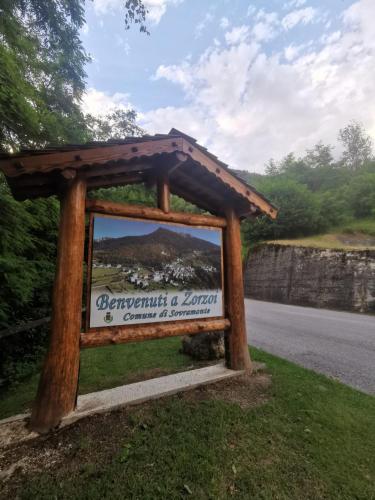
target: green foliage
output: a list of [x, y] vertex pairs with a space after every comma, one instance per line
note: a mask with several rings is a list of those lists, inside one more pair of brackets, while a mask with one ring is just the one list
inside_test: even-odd
[[3, 179], [0, 185], [0, 209], [2, 216], [0, 227], [0, 280], [2, 284], [0, 291], [0, 327], [16, 322], [22, 313], [23, 318], [33, 317], [36, 309], [38, 313], [48, 311], [50, 285], [53, 274], [56, 249], [58, 209], [58, 202], [55, 198], [39, 200], [32, 202], [28, 201], [21, 203], [15, 201], [9, 192]]
[[367, 172], [361, 173], [352, 179], [352, 180], [348, 185], [345, 191], [345, 196], [349, 206], [354, 216], [358, 218], [367, 217], [371, 215], [375, 216], [375, 170], [374, 173]]
[[104, 141], [112, 139], [122, 139], [129, 136], [139, 136], [145, 133], [144, 131], [136, 125], [136, 119], [137, 115], [135, 111], [131, 109], [127, 110], [115, 109], [103, 116], [86, 115], [86, 124], [89, 130], [89, 135], [91, 140]]
[[[0, 211], [2, 215], [0, 229], [0, 330], [13, 325], [46, 316], [50, 314], [50, 301], [56, 255], [56, 246], [59, 208], [56, 198], [22, 202], [16, 202], [11, 195], [3, 178], [0, 179]], [[0, 379], [8, 381], [14, 381], [27, 375], [35, 369], [34, 365], [40, 354], [46, 337], [46, 328], [0, 339]]]
[[0, 113], [2, 117], [0, 124], [0, 149], [13, 149], [21, 145], [30, 145], [52, 143], [59, 143], [70, 140], [85, 139], [84, 119], [79, 106], [79, 100], [85, 87], [85, 77], [84, 66], [89, 59], [83, 48], [79, 35], [79, 29], [84, 25], [84, 2], [80, 0], [4, 0], [1, 5], [0, 26], [1, 45], [0, 52]]
[[344, 128], [339, 130], [339, 140], [342, 144], [344, 148], [342, 159], [343, 164], [352, 170], [356, 170], [362, 166], [367, 161], [371, 159], [373, 155], [372, 150], [372, 141], [369, 135], [365, 131], [361, 123], [353, 121]]
[[354, 234], [355, 233], [361, 233], [372, 236], [375, 236], [375, 217], [373, 217], [368, 219], [352, 220], [344, 223], [342, 227], [339, 228], [342, 232], [350, 234], [350, 233]]
[[[79, 31], [85, 23], [84, 14], [85, 0], [2, 0], [0, 8], [0, 150], [14, 150], [21, 146], [30, 146], [52, 144], [60, 144], [64, 142], [84, 142], [90, 138], [90, 129], [80, 108], [80, 101], [85, 88], [85, 66], [89, 58], [82, 45]], [[145, 21], [147, 12], [141, 0], [127, 0], [124, 4], [125, 28], [129, 28], [132, 23], [137, 24], [142, 32], [147, 32]], [[125, 117], [116, 115], [113, 120], [118, 123]], [[92, 123], [93, 119], [87, 119]]]
[[319, 226], [320, 220], [319, 207], [312, 193], [303, 185], [297, 182], [282, 176], [271, 176], [263, 180], [260, 184], [260, 189], [263, 194], [271, 200], [276, 206], [280, 207], [277, 219], [271, 220], [264, 216], [254, 220], [250, 220], [244, 223], [243, 232], [247, 241], [257, 241], [265, 239], [276, 239], [288, 236], [298, 236], [302, 234], [310, 234], [315, 232]]
[[359, 124], [353, 122], [340, 131], [340, 138], [346, 147], [340, 160], [334, 162], [331, 146], [319, 143], [298, 159], [292, 152], [279, 162], [272, 159], [266, 164], [266, 175], [238, 172], [243, 178], [257, 189], [279, 208], [277, 221], [271, 221], [265, 217], [244, 222], [243, 227], [244, 242], [247, 246], [259, 241], [284, 238], [292, 238], [317, 234], [343, 225], [353, 219], [375, 216], [375, 161], [372, 157], [371, 141]]
[[90, 198], [105, 200], [121, 203], [139, 204], [149, 206], [155, 206], [155, 202], [156, 198], [155, 189], [146, 187], [144, 184], [135, 184], [133, 185], [129, 185], [117, 187], [105, 188], [98, 189], [89, 193]]

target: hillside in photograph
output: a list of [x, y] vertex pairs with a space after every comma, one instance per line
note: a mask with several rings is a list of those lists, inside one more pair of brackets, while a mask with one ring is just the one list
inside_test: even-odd
[[92, 283], [93, 287], [98, 288], [106, 287], [113, 291], [129, 292], [139, 290], [149, 291], [174, 289], [178, 290], [187, 289], [221, 289], [221, 250], [220, 246], [191, 234], [178, 232], [160, 227], [148, 234], [134, 236], [106, 237], [94, 240], [93, 251], [93, 262]]

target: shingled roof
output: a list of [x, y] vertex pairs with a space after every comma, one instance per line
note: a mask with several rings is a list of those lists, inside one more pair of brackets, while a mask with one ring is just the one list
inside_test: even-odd
[[204, 209], [217, 214], [223, 213], [226, 205], [232, 204], [240, 216], [266, 214], [273, 218], [277, 216], [277, 210], [268, 200], [238, 176], [224, 163], [202, 146], [193, 138], [173, 128], [168, 134], [147, 135], [103, 142], [92, 142], [84, 144], [41, 149], [24, 149], [14, 155], [0, 154], [0, 169], [5, 175], [14, 197], [19, 200], [58, 194], [65, 180], [75, 171], [86, 177], [88, 189], [121, 185], [142, 182], [151, 183], [159, 169], [164, 168], [168, 170], [171, 192], [178, 195]]

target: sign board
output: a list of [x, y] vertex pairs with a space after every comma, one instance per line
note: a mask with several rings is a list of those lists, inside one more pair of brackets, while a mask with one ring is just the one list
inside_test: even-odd
[[93, 214], [91, 221], [91, 252], [89, 294], [89, 327], [91, 328], [207, 318], [223, 316], [222, 230], [217, 228], [189, 226], [175, 223], [168, 223], [139, 219]]

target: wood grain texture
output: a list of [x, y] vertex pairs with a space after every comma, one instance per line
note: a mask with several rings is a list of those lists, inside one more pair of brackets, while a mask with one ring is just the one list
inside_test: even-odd
[[166, 213], [170, 213], [170, 190], [168, 172], [164, 169], [162, 167], [158, 173], [157, 180], [157, 192], [158, 208]]
[[148, 340], [174, 336], [198, 334], [203, 332], [227, 330], [230, 326], [230, 320], [220, 318], [218, 319], [209, 319], [181, 321], [129, 326], [117, 326], [93, 329], [85, 333], [81, 333], [81, 347], [93, 347], [131, 342]]
[[191, 158], [199, 163], [212, 173], [224, 183], [257, 207], [264, 213], [275, 219], [277, 215], [277, 210], [265, 199], [244, 182], [237, 178], [229, 171], [223, 167], [216, 161], [212, 159], [198, 148], [194, 146], [184, 138], [183, 140], [183, 152], [189, 155]]
[[11, 177], [20, 175], [24, 173], [32, 174], [37, 172], [41, 173], [49, 172], [56, 169], [74, 168], [78, 168], [92, 164], [105, 164], [110, 161], [125, 160], [127, 161], [133, 158], [149, 157], [157, 154], [168, 153], [172, 153], [176, 151], [182, 151], [182, 138], [171, 137], [170, 139], [164, 139], [142, 142], [130, 143], [122, 145], [108, 145], [91, 148], [83, 148], [69, 151], [47, 152], [21, 157], [2, 159], [0, 162], [0, 166], [5, 175]]
[[84, 329], [88, 331], [90, 323], [91, 305], [91, 298], [92, 276], [92, 267], [93, 245], [94, 223], [94, 214], [90, 212], [89, 217], [89, 226], [87, 246], [87, 262], [86, 285], [86, 298], [85, 296], [86, 304], [86, 308], [84, 320]]
[[226, 227], [227, 223], [225, 218], [208, 215], [174, 212], [166, 213], [158, 208], [149, 207], [137, 205], [130, 205], [99, 200], [88, 200], [86, 202], [86, 209], [91, 212], [101, 213], [105, 214], [121, 216], [136, 217], [151, 220], [155, 220], [179, 223], [196, 226]]
[[226, 345], [229, 351], [227, 358], [228, 367], [235, 370], [251, 370], [251, 364], [247, 342], [244, 301], [243, 275], [241, 249], [240, 221], [233, 209], [227, 209], [227, 227], [224, 234], [225, 248], [225, 254], [224, 267], [225, 271], [226, 301], [227, 312], [231, 325], [230, 329], [227, 334], [227, 340]]
[[79, 338], [81, 323], [83, 271], [84, 242], [85, 232], [85, 209], [86, 181], [77, 177], [66, 190], [61, 203], [61, 208], [57, 262], [53, 298], [50, 344], [40, 379], [37, 396], [31, 417], [30, 426], [32, 430], [43, 433], [47, 432], [58, 425], [62, 417], [72, 411], [75, 406], [78, 382], [79, 364]]

